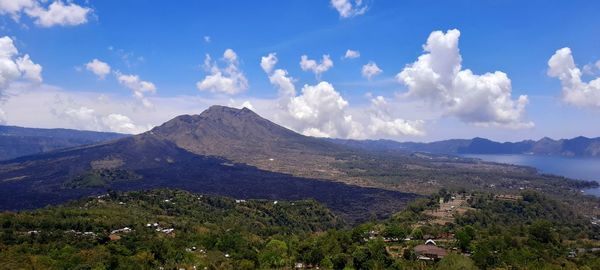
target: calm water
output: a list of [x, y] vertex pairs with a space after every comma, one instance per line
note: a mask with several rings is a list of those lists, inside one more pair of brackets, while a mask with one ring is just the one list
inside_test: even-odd
[[[564, 176], [571, 178], [596, 181], [600, 182], [600, 158], [572, 158], [556, 156], [544, 156], [522, 155], [478, 155], [471, 154], [467, 155], [462, 155], [466, 157], [477, 158], [487, 161], [528, 166], [537, 168], [540, 172]], [[586, 193], [600, 196], [600, 189], [593, 189], [585, 191]]]

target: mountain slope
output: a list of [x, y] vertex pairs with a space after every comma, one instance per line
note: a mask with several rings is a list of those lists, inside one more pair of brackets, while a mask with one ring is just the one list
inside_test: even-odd
[[[351, 222], [363, 221], [373, 216], [383, 217], [402, 209], [407, 202], [418, 196], [413, 194], [347, 185], [342, 183], [295, 177], [290, 175], [262, 170], [251, 166], [235, 163], [223, 158], [196, 154], [180, 147], [171, 139], [156, 134], [159, 129], [146, 133], [100, 144], [57, 151], [0, 162], [0, 209], [24, 209], [41, 207], [50, 204], [55, 204], [85, 196], [102, 193], [108, 189], [119, 190], [136, 190], [168, 187], [208, 194], [224, 195], [242, 199], [255, 198], [278, 200], [295, 200], [313, 198], [323, 203]], [[225, 136], [227, 129], [219, 131]], [[303, 140], [302, 136], [295, 140]]]
[[0, 126], [0, 160], [6, 160], [23, 156], [41, 153], [63, 148], [73, 147], [121, 138], [129, 135], [115, 133], [103, 132], [83, 131], [67, 129], [48, 129], [28, 128], [12, 126]]
[[213, 106], [198, 115], [185, 115], [179, 116], [153, 129], [148, 133], [173, 142], [178, 146], [195, 154], [224, 157], [233, 161], [253, 165], [262, 169], [293, 174], [306, 177], [327, 177], [332, 178], [340, 174], [327, 164], [335, 162], [334, 154], [348, 152], [348, 149], [333, 143], [316, 138], [305, 136], [289, 130], [261, 117], [247, 108], [238, 109], [221, 106]]

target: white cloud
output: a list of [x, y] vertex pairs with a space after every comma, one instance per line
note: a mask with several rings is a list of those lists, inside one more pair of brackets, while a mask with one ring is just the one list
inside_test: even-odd
[[148, 93], [152, 94], [156, 93], [156, 86], [151, 82], [141, 80], [138, 75], [125, 75], [118, 72], [116, 74], [118, 82], [131, 90], [132, 90], [134, 97], [141, 101], [144, 106], [148, 108], [153, 107], [153, 104], [144, 96]]
[[108, 64], [97, 59], [93, 59], [93, 60], [87, 63], [86, 65], [86, 69], [90, 71], [96, 75], [99, 79], [103, 80], [107, 74], [108, 75], [111, 71], [111, 67]]
[[368, 132], [367, 137], [379, 137], [396, 138], [407, 135], [414, 136], [421, 136], [426, 134], [423, 129], [424, 121], [420, 120], [410, 121], [392, 117], [389, 108], [389, 104], [383, 96], [376, 96], [371, 99], [372, 109], [368, 114], [370, 119], [368, 126]]
[[[279, 93], [280, 99], [285, 100], [295, 96], [296, 94], [294, 83], [294, 79], [288, 75], [288, 73], [286, 70], [280, 69], [273, 70], [278, 61], [275, 53], [270, 53], [266, 56], [261, 57], [261, 66], [269, 78], [270, 83], [277, 88]], [[283, 101], [284, 104], [288, 101]]]
[[431, 33], [424, 47], [426, 53], [418, 57], [417, 61], [405, 67], [396, 77], [398, 81], [408, 87], [407, 96], [428, 101], [433, 105], [442, 109], [446, 115], [456, 116], [464, 122], [485, 126], [497, 126], [515, 128], [533, 127], [533, 123], [526, 120], [525, 106], [529, 103], [526, 95], [519, 96], [515, 101], [511, 96], [512, 90], [511, 81], [505, 73], [499, 71], [477, 75], [467, 68], [463, 70], [461, 65], [462, 59], [458, 46], [460, 32], [455, 29], [446, 32], [436, 31]]
[[348, 49], [345, 54], [343, 58], [346, 59], [353, 59], [358, 58], [360, 57], [360, 53], [361, 52], [349, 49]]
[[20, 80], [26, 80], [38, 83], [42, 83], [41, 71], [42, 73], [42, 67], [38, 64], [34, 63], [27, 54], [19, 58], [19, 53], [16, 47], [14, 46], [13, 41], [10, 37], [5, 36], [5, 37], [0, 38], [0, 94], [14, 82]]
[[113, 113], [101, 118], [102, 124], [106, 126], [110, 130], [114, 132], [135, 134], [143, 132], [146, 128], [136, 126], [129, 117], [119, 114], [115, 114]]
[[85, 130], [106, 131], [130, 134], [137, 134], [148, 130], [148, 127], [139, 126], [133, 123], [133, 121], [128, 117], [124, 115], [116, 113], [112, 113], [107, 115], [103, 115], [97, 112], [94, 109], [84, 106], [72, 107], [66, 109], [58, 116], [72, 123], [77, 128]]
[[178, 115], [193, 113], [199, 113], [211, 104], [223, 102], [216, 100], [204, 100], [193, 96], [162, 98], [153, 99], [156, 105], [153, 110], [141, 110], [135, 98], [125, 94], [99, 94], [94, 92], [66, 91], [56, 87], [43, 84], [37, 85], [19, 82], [11, 85], [7, 92], [7, 97], [2, 107], [5, 113], [6, 124], [14, 125], [45, 128], [67, 128], [100, 131], [108, 131], [130, 133], [138, 133], [146, 131]]
[[266, 73], [270, 73], [278, 61], [278, 58], [276, 57], [276, 53], [270, 53], [266, 56], [261, 57], [261, 60], [260, 64], [262, 68]]
[[212, 40], [210, 36], [204, 36], [203, 38], [206, 43], [210, 43]]
[[333, 67], [334, 64], [329, 55], [323, 55], [322, 58], [321, 62], [319, 63], [318, 64], [316, 60], [308, 59], [308, 55], [302, 55], [301, 57], [300, 66], [303, 71], [311, 71], [315, 74], [317, 78], [320, 78], [320, 75], [328, 70]]
[[32, 8], [37, 5], [37, 2], [33, 0], [0, 0], [0, 14], [6, 14], [10, 15], [16, 20], [18, 20], [22, 11], [22, 10]]
[[340, 94], [336, 91], [330, 83], [326, 82], [321, 82], [316, 85], [305, 85], [301, 91], [301, 95], [292, 98], [288, 106], [287, 111], [293, 120], [296, 120], [291, 124], [300, 132], [306, 135], [324, 137], [345, 137], [356, 136], [362, 132], [353, 123], [351, 116], [345, 116], [345, 110], [348, 106], [348, 102], [342, 98]]
[[17, 66], [18, 68], [22, 73], [23, 78], [36, 82], [42, 82], [42, 78], [41, 75], [42, 69], [41, 65], [34, 63], [27, 54], [22, 57], [16, 59]]
[[573, 58], [572, 53], [570, 48], [566, 47], [556, 51], [554, 55], [548, 60], [548, 74], [549, 76], [558, 78], [561, 82], [562, 88], [562, 93], [564, 101], [573, 105], [583, 107], [600, 107], [600, 77], [594, 79], [587, 82], [582, 81], [582, 72], [576, 65]]
[[280, 96], [288, 97], [292, 97], [296, 95], [294, 83], [294, 79], [288, 75], [287, 71], [282, 69], [277, 69], [269, 75], [269, 79], [270, 83], [276, 86], [279, 91]]
[[201, 81], [196, 84], [197, 88], [201, 91], [210, 91], [216, 93], [220, 93], [232, 95], [242, 92], [248, 88], [248, 81], [243, 73], [239, 69], [239, 63], [237, 59], [237, 54], [231, 49], [227, 49], [223, 55], [223, 61], [226, 62], [227, 66], [223, 68], [219, 67], [216, 62], [212, 61], [211, 57], [207, 54], [205, 59], [204, 66], [209, 74]]
[[331, 0], [331, 4], [338, 12], [341, 18], [349, 18], [355, 16], [364, 14], [368, 10], [368, 6], [363, 3], [363, 0]]
[[250, 101], [244, 101], [241, 106], [242, 108], [246, 108], [252, 110], [254, 110], [254, 107]]
[[80, 6], [69, 1], [65, 4], [62, 0], [57, 0], [51, 3], [47, 8], [43, 6], [48, 2], [44, 0], [0, 0], [0, 14], [5, 15], [10, 15], [13, 19], [18, 21], [23, 13], [25, 14], [33, 19], [37, 25], [44, 27], [50, 27], [58, 25], [63, 26], [71, 26], [83, 24], [87, 22], [89, 17], [93, 11], [91, 8]]
[[367, 78], [371, 81], [372, 77], [376, 76], [382, 73], [383, 71], [379, 68], [375, 62], [370, 61], [370, 62], [362, 67], [362, 76]]
[[35, 7], [25, 9], [25, 13], [29, 16], [35, 19], [35, 23], [43, 27], [50, 27], [58, 25], [63, 26], [73, 26], [87, 23], [88, 17], [92, 12], [92, 9], [87, 7], [83, 7], [73, 3], [68, 3], [66, 4], [59, 0], [58, 0], [50, 4], [48, 8], [45, 8], [38, 5], [34, 6]]

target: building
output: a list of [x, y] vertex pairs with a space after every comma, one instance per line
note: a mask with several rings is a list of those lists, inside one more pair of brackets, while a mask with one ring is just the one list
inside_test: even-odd
[[424, 244], [415, 246], [414, 251], [420, 260], [437, 260], [441, 259], [447, 255], [448, 253], [445, 248], [438, 247], [434, 241], [432, 240], [426, 240], [428, 241]]

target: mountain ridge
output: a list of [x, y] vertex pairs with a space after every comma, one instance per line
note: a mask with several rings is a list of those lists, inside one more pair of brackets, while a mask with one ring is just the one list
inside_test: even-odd
[[425, 152], [439, 154], [522, 154], [545, 155], [555, 155], [571, 157], [600, 157], [600, 137], [594, 138], [590, 138], [581, 136], [570, 139], [561, 139], [557, 140], [547, 137], [537, 140], [526, 140], [514, 142], [497, 142], [485, 138], [477, 137], [470, 139], [452, 139], [425, 143], [417, 142], [402, 142], [391, 140], [357, 140], [335, 139], [326, 139], [329, 141], [343, 145], [366, 150], [379, 151]]
[[69, 129], [57, 128], [49, 129], [20, 127], [16, 126], [0, 126], [0, 160], [7, 160], [24, 156], [36, 154], [66, 148], [96, 143], [125, 137], [129, 135], [117, 133], [89, 131]]

